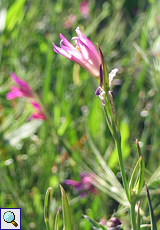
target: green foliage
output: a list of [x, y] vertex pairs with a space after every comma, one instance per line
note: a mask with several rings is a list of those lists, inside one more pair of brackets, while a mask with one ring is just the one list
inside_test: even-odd
[[93, 228], [93, 229], [97, 230], [100, 229], [106, 230], [106, 229], [103, 225], [99, 224], [91, 218], [85, 215], [84, 214], [84, 218], [88, 220]]
[[[59, 46], [59, 36], [60, 32], [69, 40], [75, 35], [75, 29], [78, 25], [84, 33], [94, 44], [98, 43], [102, 51], [109, 73], [112, 68], [118, 68], [119, 72], [113, 81], [113, 98], [115, 105], [116, 116], [121, 131], [121, 146], [126, 178], [131, 178], [130, 189], [131, 194], [134, 187], [141, 200], [138, 223], [141, 222], [141, 229], [149, 226], [151, 214], [152, 229], [160, 228], [159, 211], [160, 156], [159, 151], [160, 121], [160, 83], [159, 79], [160, 73], [159, 66], [160, 60], [159, 19], [160, 5], [158, 0], [153, 1], [120, 1], [116, 0], [106, 1], [89, 1], [89, 17], [84, 17], [80, 12], [79, 7], [80, 1], [64, 0], [56, 1], [30, 0], [0, 0], [0, 13], [5, 21], [5, 28], [0, 29], [0, 184], [0, 207], [7, 208], [22, 207], [22, 229], [45, 229], [44, 214], [47, 228], [57, 230], [62, 229], [63, 224], [60, 210], [57, 208], [61, 206], [61, 197], [58, 184], [62, 184], [70, 201], [70, 208], [72, 223], [72, 229], [80, 229], [91, 230], [91, 226], [81, 215], [85, 215], [94, 228], [106, 229], [98, 224], [101, 218], [109, 219], [115, 211], [124, 224], [124, 229], [131, 229], [129, 215], [129, 204], [123, 187], [116, 148], [106, 123], [100, 99], [95, 96], [95, 91], [98, 86], [97, 82], [84, 70], [53, 51], [52, 42]], [[6, 94], [13, 83], [9, 77], [12, 71], [27, 82], [37, 95], [49, 119], [43, 122], [36, 120], [28, 122], [27, 119], [32, 112], [29, 101], [22, 98], [6, 101]], [[78, 180], [80, 172], [88, 171], [94, 175], [94, 185], [98, 190], [96, 196], [87, 192], [87, 197], [82, 198], [70, 187], [63, 184], [66, 179]], [[63, 211], [66, 230], [71, 228], [67, 221], [69, 212], [68, 201], [62, 188]], [[138, 138], [143, 159], [137, 162], [136, 138]], [[70, 28], [64, 27], [70, 14], [77, 16]], [[143, 181], [147, 182], [150, 193], [149, 207]], [[49, 193], [48, 187], [52, 187], [52, 197]], [[45, 202], [45, 212], [42, 206]], [[144, 174], [144, 164], [146, 169]]]

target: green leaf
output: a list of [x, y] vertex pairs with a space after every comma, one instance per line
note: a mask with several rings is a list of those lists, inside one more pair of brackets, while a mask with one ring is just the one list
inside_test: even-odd
[[[133, 186], [133, 184], [135, 180], [136, 174], [139, 168], [141, 160], [142, 160], [142, 156], [140, 156], [139, 160], [138, 160], [134, 169], [132, 173], [131, 178], [129, 184], [130, 197], [134, 196], [133, 195], [133, 192], [134, 194], [137, 193], [137, 186], [139, 186], [139, 180], [137, 179], [135, 183], [135, 186]], [[134, 192], [133, 191], [134, 189]]]
[[51, 189], [53, 188], [49, 187], [46, 192], [44, 206], [44, 219], [46, 224], [47, 230], [50, 230], [49, 223], [49, 209], [50, 205], [51, 191]]
[[24, 16], [24, 12], [23, 8], [26, 1], [27, 0], [17, 0], [17, 2], [16, 0], [9, 9], [7, 13], [6, 24], [6, 29], [10, 31], [13, 29], [17, 22], [23, 21], [22, 20]]
[[151, 225], [151, 230], [157, 230], [156, 222], [155, 219], [153, 210], [150, 197], [149, 192], [147, 185], [147, 183], [145, 183], [146, 187], [147, 195], [149, 206], [150, 211]]
[[[144, 181], [144, 175], [145, 167], [143, 159], [142, 158], [140, 165], [140, 172], [139, 177], [140, 177], [139, 181], [139, 185], [137, 195], [140, 195], [143, 185]], [[138, 141], [138, 139], [136, 139], [136, 142], [138, 151], [139, 157], [141, 156], [141, 152], [140, 147]]]
[[59, 230], [59, 215], [60, 209], [59, 207], [56, 215], [55, 224], [54, 230]]
[[87, 219], [91, 225], [95, 230], [98, 229], [108, 230], [104, 227], [104, 226], [96, 222], [96, 221], [89, 217], [85, 215], [83, 215], [85, 219]]
[[61, 124], [57, 131], [58, 135], [61, 136], [64, 134], [67, 128], [72, 121], [71, 117], [69, 115], [67, 116], [66, 117], [65, 121]]
[[61, 192], [62, 198], [62, 206], [63, 216], [64, 230], [71, 230], [71, 219], [69, 205], [67, 197], [65, 192], [62, 186], [60, 185]]

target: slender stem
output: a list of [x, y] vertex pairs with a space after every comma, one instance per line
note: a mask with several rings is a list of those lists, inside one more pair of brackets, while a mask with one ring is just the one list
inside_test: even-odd
[[128, 199], [130, 203], [130, 199], [128, 185], [125, 173], [123, 161], [121, 147], [121, 140], [120, 136], [116, 135], [116, 137], [114, 136], [115, 141], [117, 149], [119, 161], [120, 169], [121, 170], [123, 183], [127, 198], [128, 198]]
[[135, 202], [131, 202], [130, 210], [131, 212], [131, 217], [133, 230], [137, 230], [136, 218], [135, 209]]
[[[104, 108], [105, 113], [107, 121], [108, 126], [113, 137], [114, 138], [117, 149], [119, 161], [120, 169], [121, 170], [123, 183], [126, 194], [126, 195], [127, 196], [129, 203], [131, 199], [130, 198], [129, 192], [128, 185], [125, 173], [123, 161], [121, 147], [121, 137], [117, 127], [116, 122], [113, 117], [113, 112], [111, 108], [109, 103], [107, 103]], [[106, 99], [109, 101], [108, 95], [107, 97], [106, 95]], [[110, 118], [109, 120], [109, 116], [110, 114]]]

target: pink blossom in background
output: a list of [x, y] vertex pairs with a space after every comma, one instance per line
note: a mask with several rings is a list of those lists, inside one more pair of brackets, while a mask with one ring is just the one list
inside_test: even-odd
[[81, 14], [84, 18], [88, 18], [89, 16], [89, 2], [88, 1], [84, 1], [80, 3], [80, 5], [79, 9]]
[[28, 98], [30, 99], [30, 103], [34, 109], [36, 111], [27, 119], [30, 120], [35, 119], [39, 119], [43, 120], [45, 119], [45, 115], [44, 115], [42, 110], [38, 103], [36, 101], [34, 97], [34, 94], [32, 90], [28, 84], [23, 80], [18, 77], [15, 73], [11, 73], [11, 77], [13, 81], [17, 86], [11, 86], [11, 91], [6, 94], [6, 98], [9, 100], [11, 100], [15, 98], [21, 97]]
[[29, 121], [34, 119], [38, 119], [42, 120], [46, 119], [44, 114], [43, 113], [42, 109], [41, 108], [37, 102], [33, 100], [31, 100], [30, 103], [33, 107], [35, 110], [36, 111], [32, 113], [32, 114], [28, 119]]
[[72, 180], [65, 180], [65, 184], [68, 185], [70, 185], [75, 188], [76, 192], [78, 192], [79, 193], [81, 197], [85, 197], [87, 194], [87, 192], [89, 192], [93, 194], [97, 194], [98, 192], [98, 191], [93, 184], [93, 180], [94, 178], [92, 174], [90, 173], [84, 172], [86, 173], [81, 173], [80, 175], [81, 179], [80, 182]]
[[76, 43], [76, 47], [71, 44], [61, 33], [60, 36], [61, 40], [60, 43], [60, 47], [57, 47], [53, 42], [54, 51], [59, 54], [60, 54], [73, 61], [79, 64], [80, 65], [94, 77], [98, 79], [99, 79], [100, 74], [100, 70], [101, 60], [100, 55], [99, 55], [97, 50], [91, 41], [83, 35], [78, 26], [76, 29], [77, 36], [79, 37], [73, 37], [72, 40], [74, 40]]
[[11, 77], [14, 82], [17, 86], [13, 86], [12, 85], [11, 90], [10, 92], [6, 94], [7, 99], [10, 100], [11, 100], [18, 97], [26, 97], [31, 98], [33, 97], [33, 93], [29, 85], [23, 80], [19, 78], [18, 77], [15, 73], [12, 72], [11, 75]]
[[63, 23], [63, 27], [67, 29], [71, 28], [72, 26], [76, 21], [76, 16], [73, 14], [72, 14], [68, 16]]

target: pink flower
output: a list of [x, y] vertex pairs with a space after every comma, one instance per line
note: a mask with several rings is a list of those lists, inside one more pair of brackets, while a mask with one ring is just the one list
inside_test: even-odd
[[65, 20], [63, 24], [63, 27], [67, 29], [71, 28], [73, 24], [74, 24], [76, 20], [76, 16], [74, 14], [70, 14]]
[[28, 121], [35, 119], [45, 120], [46, 119], [44, 114], [43, 113], [42, 109], [41, 108], [37, 102], [33, 100], [31, 100], [30, 103], [36, 111], [37, 112], [33, 112], [32, 114], [28, 119]]
[[65, 180], [65, 184], [68, 185], [70, 185], [75, 188], [78, 193], [80, 193], [80, 196], [83, 197], [87, 195], [87, 192], [94, 193], [92, 194], [97, 194], [98, 191], [97, 190], [94, 186], [93, 183], [93, 175], [90, 173], [81, 173], [80, 175], [81, 179], [80, 182], [72, 180]]
[[30, 103], [33, 107], [35, 110], [32, 115], [28, 118], [29, 121], [33, 119], [39, 119], [43, 120], [45, 119], [45, 115], [44, 115], [42, 110], [38, 103], [37, 103], [32, 90], [28, 84], [23, 80], [18, 77], [15, 73], [11, 73], [11, 77], [14, 82], [17, 86], [13, 86], [11, 87], [11, 91], [6, 94], [7, 99], [10, 100], [11, 100], [15, 98], [21, 97], [28, 98], [30, 99]]
[[84, 1], [80, 3], [80, 7], [79, 8], [81, 15], [85, 18], [89, 17], [89, 5], [88, 7], [89, 3], [88, 1]]
[[57, 47], [53, 42], [54, 51], [77, 63], [83, 67], [86, 70], [94, 77], [98, 79], [99, 79], [100, 73], [100, 68], [101, 60], [100, 56], [97, 51], [95, 47], [91, 41], [83, 35], [78, 26], [76, 29], [77, 36], [79, 37], [74, 37], [71, 39], [76, 41], [76, 47], [74, 47], [61, 33], [60, 36], [61, 40], [60, 43], [60, 47]]
[[26, 97], [31, 98], [33, 97], [33, 93], [29, 85], [23, 80], [17, 77], [15, 73], [11, 73], [11, 77], [15, 84], [17, 84], [17, 86], [12, 86], [11, 88], [11, 92], [7, 93], [6, 96], [8, 100], [11, 100], [17, 97]]

